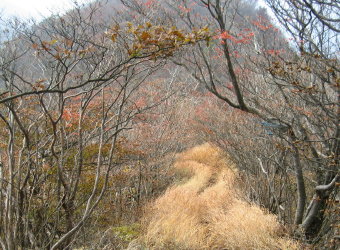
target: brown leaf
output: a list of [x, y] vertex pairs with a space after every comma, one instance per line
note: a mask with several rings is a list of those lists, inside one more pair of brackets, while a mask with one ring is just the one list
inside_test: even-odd
[[148, 32], [144, 31], [144, 33], [143, 31], [140, 37], [143, 41], [145, 41], [150, 38], [151, 38], [151, 36]]

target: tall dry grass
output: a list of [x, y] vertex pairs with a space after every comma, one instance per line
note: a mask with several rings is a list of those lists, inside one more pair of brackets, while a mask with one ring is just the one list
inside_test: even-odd
[[169, 188], [164, 195], [156, 200], [147, 211], [145, 219], [145, 233], [143, 239], [147, 247], [154, 249], [298, 249], [298, 244], [282, 236], [279, 224], [275, 216], [267, 213], [258, 207], [243, 201], [237, 188], [237, 172], [233, 166], [223, 155], [219, 149], [209, 144], [205, 144], [193, 148], [179, 155], [174, 168], [190, 177], [186, 182]]

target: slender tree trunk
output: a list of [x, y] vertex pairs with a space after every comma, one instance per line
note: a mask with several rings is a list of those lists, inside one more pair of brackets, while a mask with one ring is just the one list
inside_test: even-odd
[[295, 215], [294, 223], [297, 225], [301, 224], [303, 219], [304, 212], [306, 201], [306, 194], [304, 180], [302, 168], [298, 150], [297, 147], [293, 146], [294, 148], [294, 153], [295, 173], [297, 185], [297, 193], [298, 197], [296, 210]]
[[12, 112], [10, 112], [10, 121], [9, 121], [12, 128], [12, 132], [11, 130], [10, 133], [7, 153], [8, 151], [8, 164], [9, 182], [7, 187], [6, 204], [6, 215], [7, 219], [6, 224], [7, 229], [6, 232], [7, 235], [6, 238], [8, 250], [14, 250], [15, 246], [14, 242], [15, 238], [14, 231], [15, 231], [14, 226], [14, 206], [13, 201], [15, 200], [14, 197], [14, 192], [13, 188], [14, 182], [14, 131], [14, 120]]

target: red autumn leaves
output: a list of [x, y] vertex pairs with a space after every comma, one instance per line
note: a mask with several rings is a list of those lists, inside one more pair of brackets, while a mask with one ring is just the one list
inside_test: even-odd
[[255, 32], [243, 33], [242, 32], [237, 35], [237, 37], [232, 35], [227, 31], [224, 31], [214, 37], [216, 39], [221, 39], [221, 44], [224, 44], [225, 42], [225, 40], [229, 40], [235, 43], [250, 43], [255, 34], [253, 33]]

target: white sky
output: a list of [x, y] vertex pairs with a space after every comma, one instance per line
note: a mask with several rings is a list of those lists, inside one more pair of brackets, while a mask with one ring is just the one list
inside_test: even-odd
[[[11, 17], [14, 16], [25, 19], [30, 18], [34, 18], [40, 21], [44, 17], [51, 15], [51, 13], [62, 12], [66, 11], [68, 9], [72, 8], [73, 3], [75, 0], [4, 0], [0, 0], [0, 15], [7, 17]], [[78, 4], [91, 2], [91, 0], [76, 0]], [[265, 6], [264, 2], [263, 0], [259, 0], [260, 6]]]
[[[44, 17], [51, 15], [51, 13], [59, 12], [63, 12], [68, 9], [72, 8], [73, 0], [0, 0], [0, 13], [2, 16], [9, 17], [15, 16], [21, 18], [34, 18], [40, 20]], [[77, 0], [78, 4], [90, 2], [90, 0]]]

